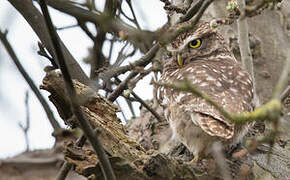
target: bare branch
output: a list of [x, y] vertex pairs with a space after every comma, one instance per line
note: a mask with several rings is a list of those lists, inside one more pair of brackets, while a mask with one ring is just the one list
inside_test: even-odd
[[155, 44], [145, 55], [138, 60], [132, 63], [130, 64], [132, 65], [127, 65], [119, 67], [113, 68], [115, 69], [110, 69], [110, 70], [102, 74], [101, 77], [104, 79], [111, 79], [109, 78], [114, 77], [124, 73], [132, 69], [132, 67], [142, 66], [144, 67], [150, 63], [152, 58], [154, 57], [156, 53], [159, 49], [159, 45], [157, 44]]
[[[148, 50], [152, 43], [155, 38], [155, 34], [153, 32], [147, 31], [141, 31], [126, 23], [120, 19], [119, 18], [115, 18], [109, 17], [105, 14], [100, 14], [92, 12], [89, 11], [85, 9], [74, 5], [65, 1], [52, 0], [48, 0], [48, 5], [62, 12], [70, 15], [76, 18], [84, 21], [91, 22], [102, 28], [104, 31], [109, 32], [116, 34], [117, 34], [121, 31], [125, 31], [127, 35], [126, 40], [130, 41], [134, 46], [138, 48], [143, 52], [149, 51]], [[141, 41], [144, 43], [139, 43]]]
[[135, 99], [142, 104], [147, 110], [151, 112], [158, 121], [161, 122], [162, 120], [161, 116], [152, 108], [144, 101], [135, 93], [133, 91], [131, 94], [135, 97], [133, 98], [137, 98]]
[[81, 28], [87, 35], [91, 40], [94, 40], [95, 38], [91, 32], [89, 30], [85, 23], [86, 22], [81, 21], [83, 20], [78, 20], [78, 23]]
[[49, 106], [44, 98], [39, 91], [37, 87], [34, 83], [33, 81], [25, 70], [23, 66], [21, 64], [12, 47], [7, 39], [7, 32], [3, 33], [0, 29], [0, 34], [1, 38], [0, 39], [17, 68], [24, 78], [36, 96], [41, 104], [46, 113], [47, 117], [49, 120], [55, 132], [58, 132], [62, 129], [61, 128], [59, 124], [56, 120]]
[[187, 21], [193, 17], [199, 10], [203, 4], [203, 1], [205, 0], [199, 0], [199, 1], [195, 3], [195, 5], [190, 8], [186, 13], [186, 14], [179, 19], [179, 23]]
[[[283, 90], [286, 85], [288, 81], [289, 75], [288, 77], [290, 66], [290, 57], [289, 59], [290, 54], [288, 50], [286, 54], [285, 64], [279, 79], [277, 83], [273, 93], [273, 97], [278, 98], [280, 98], [281, 95]], [[288, 44], [284, 43], [286, 45], [283, 47], [289, 47]]]
[[[242, 66], [247, 70], [251, 77], [253, 82], [254, 96], [254, 101], [256, 106], [259, 106], [259, 100], [256, 91], [256, 86], [254, 72], [253, 61], [252, 54], [250, 49], [249, 36], [248, 27], [248, 23], [246, 18], [242, 19], [239, 19], [238, 22], [238, 37], [240, 52], [241, 56]], [[240, 6], [242, 9], [244, 8], [246, 4], [245, 0], [241, 0], [240, 2]]]
[[111, 180], [115, 180], [116, 178], [114, 174], [113, 170], [106, 154], [105, 153], [104, 149], [92, 127], [83, 113], [77, 101], [76, 91], [75, 91], [71, 77], [68, 71], [66, 63], [64, 59], [64, 55], [62, 52], [61, 45], [58, 39], [56, 32], [52, 23], [50, 17], [46, 4], [45, 0], [40, 0], [40, 6], [44, 15], [44, 17], [48, 27], [50, 36], [56, 52], [56, 56], [59, 62], [60, 68], [62, 72], [65, 84], [65, 86], [71, 101], [70, 101], [73, 114], [75, 115], [78, 120], [81, 127], [84, 133], [90, 142], [92, 146], [96, 152], [100, 161], [102, 171], [105, 178], [106, 179]]
[[63, 27], [59, 27], [55, 29], [59, 31], [60, 30], [64, 30], [73, 28], [78, 27], [78, 24], [75, 24], [66, 26]]
[[281, 94], [280, 97], [281, 101], [285, 100], [284, 99], [290, 95], [290, 86], [289, 84]]
[[[160, 38], [159, 44], [155, 44], [141, 59], [140, 59], [131, 64], [134, 66], [144, 66], [144, 67], [151, 62], [151, 60], [159, 49], [159, 45], [164, 45], [170, 42], [175, 39], [178, 35], [183, 33], [193, 28], [197, 23], [207, 8], [213, 1], [214, 0], [206, 0], [199, 10], [196, 15], [193, 19], [194, 20], [190, 21], [189, 25], [182, 25], [184, 26], [178, 28], [174, 28], [174, 30], [170, 29], [168, 31], [165, 35]], [[114, 101], [123, 91], [127, 87], [127, 83], [139, 73], [132, 71], [122, 83], [120, 83], [118, 87], [110, 94], [109, 99], [109, 100]], [[121, 72], [125, 72], [129, 69], [131, 68], [129, 64], [128, 66], [125, 66], [118, 68], [117, 67], [115, 71], [114, 69], [114, 75], [119, 73]], [[112, 76], [107, 75], [106, 78], [111, 78]]]
[[25, 99], [26, 115], [26, 120], [24, 126], [23, 124], [19, 122], [19, 127], [23, 130], [25, 138], [26, 148], [27, 153], [29, 150], [29, 144], [28, 131], [30, 127], [30, 119], [29, 104], [29, 91], [27, 90], [25, 94]]
[[[8, 0], [18, 11], [26, 20], [30, 25], [39, 38], [43, 44], [47, 49], [51, 56], [55, 59], [56, 56], [54, 48], [50, 38], [49, 39], [49, 34], [43, 17], [39, 11], [33, 4], [31, 0]], [[59, 38], [58, 38], [61, 44], [62, 49], [65, 57], [65, 60], [68, 64], [70, 73], [71, 73], [73, 78], [76, 79], [85, 84], [93, 87], [94, 85], [86, 75], [77, 62]]]

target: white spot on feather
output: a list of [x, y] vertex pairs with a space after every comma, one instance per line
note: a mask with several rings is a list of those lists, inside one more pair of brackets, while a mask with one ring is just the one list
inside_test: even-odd
[[180, 93], [176, 99], [177, 102], [181, 102], [180, 101], [185, 95], [186, 94], [182, 93], [181, 94]]
[[217, 72], [215, 73], [219, 72], [217, 70], [213, 68], [212, 71]]
[[241, 71], [240, 71], [237, 73], [241, 76], [245, 76], [245, 73]]
[[208, 86], [208, 83], [206, 82], [202, 82], [200, 85], [201, 87]]
[[204, 73], [205, 73], [205, 70], [197, 70], [196, 72], [197, 74]]
[[226, 79], [227, 81], [227, 75], [226, 77], [223, 73], [222, 76], [225, 81]]
[[178, 80], [182, 79], [182, 75], [180, 73], [177, 77], [177, 79], [180, 79]]
[[206, 80], [211, 81], [215, 81], [216, 79], [211, 76], [208, 76], [206, 79]]
[[223, 85], [218, 81], [216, 84], [217, 87], [221, 87]]
[[231, 87], [230, 90], [231, 91], [234, 93], [237, 93], [239, 91], [236, 89]]

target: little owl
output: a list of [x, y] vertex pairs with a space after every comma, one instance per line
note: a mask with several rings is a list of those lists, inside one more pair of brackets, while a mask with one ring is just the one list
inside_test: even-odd
[[[243, 69], [240, 66], [221, 35], [206, 22], [201, 22], [196, 25], [194, 29], [180, 35], [171, 43], [166, 47], [169, 52], [163, 59], [163, 72], [161, 76], [160, 82], [167, 83], [177, 83], [186, 79], [192, 83], [196, 88], [207, 95], [229, 113], [238, 113], [246, 111], [252, 111], [253, 89], [253, 84], [249, 74]], [[199, 98], [190, 93], [175, 90], [168, 88], [158, 87], [158, 99], [164, 110], [165, 116], [168, 121], [173, 132], [173, 137], [180, 141], [193, 153], [196, 159], [202, 154], [208, 154], [212, 149], [213, 143], [219, 141], [226, 146], [237, 144], [247, 132], [249, 125], [235, 125], [220, 114], [218, 110], [201, 98]]]

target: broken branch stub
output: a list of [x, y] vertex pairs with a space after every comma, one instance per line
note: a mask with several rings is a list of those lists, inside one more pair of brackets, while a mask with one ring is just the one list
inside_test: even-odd
[[[172, 179], [172, 177], [178, 177], [178, 179], [188, 179], [188, 177], [194, 178], [194, 170], [188, 166], [188, 165], [154, 151], [153, 152], [154, 155], [148, 155], [142, 146], [130, 137], [126, 135], [125, 129], [116, 115], [119, 109], [112, 103], [96, 93], [89, 87], [75, 80], [73, 80], [74, 86], [77, 93], [78, 100], [84, 113], [91, 124], [97, 131], [100, 140], [105, 150], [111, 156], [110, 160], [118, 179], [135, 180], [160, 179]], [[63, 79], [60, 72], [50, 71], [46, 75], [40, 88], [52, 93], [49, 97], [50, 99], [56, 107], [60, 115], [64, 120], [66, 124], [72, 127], [78, 127], [78, 122], [73, 116], [69, 106], [69, 99], [65, 91]], [[88, 147], [79, 148], [73, 143], [67, 143], [64, 151], [66, 160], [74, 165], [76, 172], [90, 179], [101, 179], [101, 172], [96, 154]]]
[[[123, 127], [120, 123], [120, 121], [116, 114], [119, 110], [117, 106], [112, 103], [99, 95], [87, 86], [75, 80], [74, 81], [74, 87], [77, 93], [78, 99], [82, 109], [91, 124], [98, 132], [99, 137], [102, 141], [104, 147], [107, 152], [114, 156], [126, 159], [132, 161], [142, 158], [145, 154], [145, 150], [135, 141], [126, 135]], [[50, 71], [43, 80], [43, 84], [39, 88], [46, 90], [52, 94], [49, 97], [56, 107], [62, 118], [64, 119], [65, 123], [72, 127], [78, 126], [78, 124], [74, 117], [73, 117], [69, 107], [69, 100], [66, 94], [64, 86], [64, 82], [60, 73], [55, 71]]]

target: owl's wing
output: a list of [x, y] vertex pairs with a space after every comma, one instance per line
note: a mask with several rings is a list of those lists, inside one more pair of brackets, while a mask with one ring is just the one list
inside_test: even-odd
[[[195, 117], [196, 118], [198, 118], [198, 122], [200, 127], [207, 133], [212, 136], [215, 136], [223, 138], [228, 139], [232, 138], [234, 134], [234, 126], [232, 125], [230, 126], [219, 120], [207, 115], [199, 113], [197, 113]], [[192, 119], [194, 123], [195, 121], [197, 121]]]

